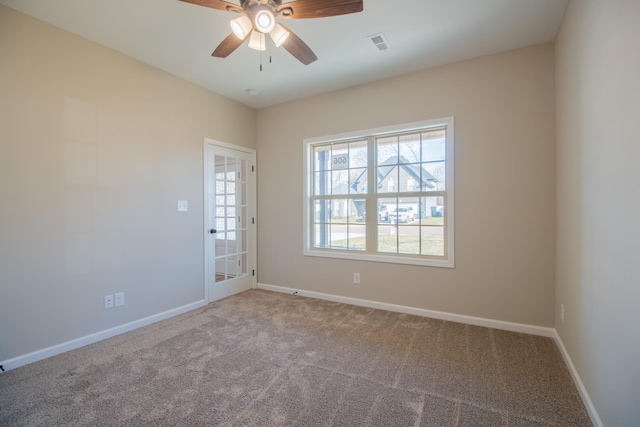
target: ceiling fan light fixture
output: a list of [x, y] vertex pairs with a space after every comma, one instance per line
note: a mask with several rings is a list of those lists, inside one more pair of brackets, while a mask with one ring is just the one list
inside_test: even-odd
[[250, 19], [247, 15], [243, 15], [230, 21], [230, 25], [233, 32], [240, 40], [244, 40], [248, 36], [251, 31], [253, 27]]
[[285, 30], [283, 26], [279, 24], [276, 24], [274, 28], [270, 33], [270, 35], [272, 39], [276, 46], [277, 47], [281, 46], [287, 39], [290, 35], [289, 31]]
[[254, 22], [257, 30], [263, 33], [270, 33], [274, 28], [276, 24], [275, 17], [272, 12], [266, 9], [261, 9], [255, 16]]
[[265, 35], [266, 34], [254, 30], [251, 34], [249, 41], [248, 47], [255, 50], [262, 51], [266, 50]]

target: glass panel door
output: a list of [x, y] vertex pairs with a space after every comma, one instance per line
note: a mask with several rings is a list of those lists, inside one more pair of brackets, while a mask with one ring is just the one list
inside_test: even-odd
[[253, 219], [255, 214], [255, 175], [253, 167], [255, 160], [255, 151], [207, 140], [205, 146], [206, 161], [205, 166], [205, 206], [207, 239], [205, 243], [206, 263], [207, 300], [211, 302], [255, 287], [255, 227]]
[[216, 226], [215, 241], [215, 282], [219, 282], [240, 277], [247, 274], [247, 246], [246, 242], [247, 226], [247, 164], [246, 160], [220, 155], [215, 155], [215, 222]]

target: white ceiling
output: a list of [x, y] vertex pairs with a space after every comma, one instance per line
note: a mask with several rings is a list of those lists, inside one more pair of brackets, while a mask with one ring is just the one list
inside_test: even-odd
[[[230, 33], [229, 20], [238, 15], [174, 0], [0, 0], [0, 3], [111, 48], [249, 106], [258, 108], [489, 54], [554, 40], [568, 2], [561, 0], [364, 0], [364, 12], [355, 14], [318, 19], [288, 20], [284, 23], [310, 46], [319, 59], [306, 67], [282, 48], [275, 48], [272, 43], [263, 55], [243, 45], [225, 59], [211, 57], [212, 50]], [[366, 36], [383, 32], [392, 48], [380, 52]], [[258, 96], [249, 96], [248, 89], [260, 91]]]

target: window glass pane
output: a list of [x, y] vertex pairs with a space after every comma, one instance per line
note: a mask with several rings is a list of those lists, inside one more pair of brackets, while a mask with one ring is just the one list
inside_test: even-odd
[[315, 200], [315, 208], [314, 210], [315, 214], [315, 218], [314, 222], [319, 223], [330, 223], [330, 200]]
[[398, 163], [402, 164], [411, 163], [419, 163], [421, 158], [420, 153], [421, 146], [420, 141], [420, 133], [415, 134], [403, 135], [399, 137], [399, 159]]
[[335, 170], [339, 170], [348, 169], [349, 165], [349, 143], [341, 143], [339, 144], [333, 144], [331, 152], [331, 169], [335, 171]]
[[426, 227], [421, 227], [421, 255], [444, 256], [444, 226], [437, 227], [430, 226]]
[[397, 164], [398, 152], [398, 137], [394, 136], [390, 137], [376, 138], [377, 160], [377, 165], [382, 165], [386, 163], [384, 162], [390, 161], [391, 164]]
[[225, 189], [225, 185], [224, 181], [216, 181], [216, 194], [219, 195], [224, 194]]
[[349, 217], [351, 223], [357, 222], [358, 223], [366, 223], [366, 199], [355, 199], [349, 201]]
[[395, 206], [397, 199], [389, 198], [381, 198], [377, 200], [378, 220], [379, 223], [389, 223], [389, 212], [393, 206]]
[[224, 217], [225, 215], [225, 208], [223, 207], [218, 207], [220, 206], [216, 207], [216, 217]]
[[314, 188], [315, 186], [314, 193], [316, 195], [330, 195], [330, 182], [331, 172], [327, 171], [323, 171], [315, 174], [315, 183]]
[[226, 230], [225, 223], [225, 218], [216, 218], [216, 227], [217, 233], [223, 232]]
[[235, 194], [236, 192], [236, 186], [235, 182], [227, 182], [226, 189], [227, 193], [230, 194]]
[[401, 192], [409, 192], [420, 191], [420, 185], [423, 175], [423, 170], [420, 164], [403, 164], [399, 166], [398, 190], [396, 191]]
[[331, 145], [324, 145], [320, 146], [314, 146], [314, 171], [324, 171], [330, 169]]
[[226, 216], [234, 218], [236, 215], [236, 208], [234, 207], [228, 207], [226, 212]]
[[421, 199], [421, 204], [424, 210], [420, 220], [421, 228], [421, 245], [420, 254], [432, 256], [445, 256], [444, 229], [445, 222], [444, 211], [444, 197], [438, 196], [436, 197], [426, 197]]
[[377, 187], [379, 193], [383, 193], [398, 192], [398, 166], [392, 166], [386, 165], [377, 168], [377, 176], [378, 182]]
[[428, 197], [422, 198], [422, 207], [423, 211], [421, 224], [430, 226], [437, 225], [439, 226], [444, 225], [444, 197], [440, 196], [435, 197]]
[[331, 223], [341, 222], [345, 222], [348, 216], [348, 207], [349, 201], [346, 199], [331, 199]]
[[349, 224], [349, 239], [348, 246], [350, 250], [357, 250], [364, 251], [366, 248], [366, 226], [363, 224]]
[[235, 195], [227, 195], [227, 205], [236, 205], [236, 199]]
[[389, 206], [389, 222], [399, 224], [399, 223], [408, 224], [413, 222], [420, 218], [420, 206], [418, 198], [398, 198]]
[[328, 236], [329, 226], [326, 224], [316, 224], [315, 228], [314, 239], [314, 247], [319, 248], [329, 248], [329, 241]]
[[348, 194], [349, 192], [349, 179], [348, 170], [335, 170], [331, 172], [332, 178], [332, 183], [331, 194], [337, 195]]
[[334, 249], [347, 249], [347, 223], [332, 223], [330, 226], [330, 230], [331, 240], [330, 247]]
[[224, 180], [225, 173], [226, 159], [224, 156], [216, 155], [215, 158], [215, 164], [214, 168], [215, 178], [217, 180]]
[[436, 162], [432, 163], [425, 163], [422, 169], [422, 191], [443, 191], [446, 189], [445, 180], [446, 175], [445, 170], [445, 162]]
[[368, 161], [368, 153], [367, 140], [363, 141], [359, 141], [350, 143], [349, 148], [349, 168], [363, 168], [367, 167]]
[[437, 130], [433, 131], [425, 132], [422, 135], [422, 162], [442, 161], [445, 160], [446, 153], [445, 132], [444, 130]]
[[397, 253], [398, 238], [397, 233], [397, 226], [392, 224], [379, 224], [377, 228], [378, 234], [378, 252], [389, 253]]
[[411, 254], [420, 254], [420, 235], [419, 237], [420, 230], [420, 226], [409, 226], [401, 225], [397, 227], [398, 229], [398, 253]]
[[348, 172], [350, 177], [349, 180], [350, 183], [349, 188], [349, 192], [352, 194], [362, 194], [367, 192], [367, 168], [358, 168], [356, 169], [352, 169]]
[[227, 218], [226, 225], [227, 225], [226, 229], [229, 230], [235, 230], [236, 226], [236, 218]]

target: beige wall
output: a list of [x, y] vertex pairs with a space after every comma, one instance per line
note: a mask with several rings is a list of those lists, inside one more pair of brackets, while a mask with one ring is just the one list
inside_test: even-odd
[[[640, 265], [638, 261], [640, 234], [640, 86], [638, 78], [640, 71], [640, 2], [634, 0], [582, 1], [570, 2], [557, 41], [557, 256], [556, 327], [604, 425], [609, 426], [640, 425]], [[559, 304], [565, 304], [565, 322], [560, 321]]]
[[[198, 301], [203, 299], [203, 161], [203, 136], [255, 149], [255, 111], [115, 52], [4, 7], [0, 7], [0, 361]], [[104, 311], [103, 296], [124, 290], [126, 306]], [[189, 200], [189, 213], [177, 213], [178, 199]]]
[[[553, 326], [555, 239], [554, 51], [551, 43], [464, 62], [292, 102], [258, 111], [258, 281], [262, 283], [479, 317], [549, 327]], [[307, 138], [443, 117], [455, 116], [455, 149], [456, 269], [449, 269], [304, 257], [302, 231], [303, 187], [302, 183], [303, 139]], [[353, 272], [361, 272], [361, 285], [352, 284]]]

